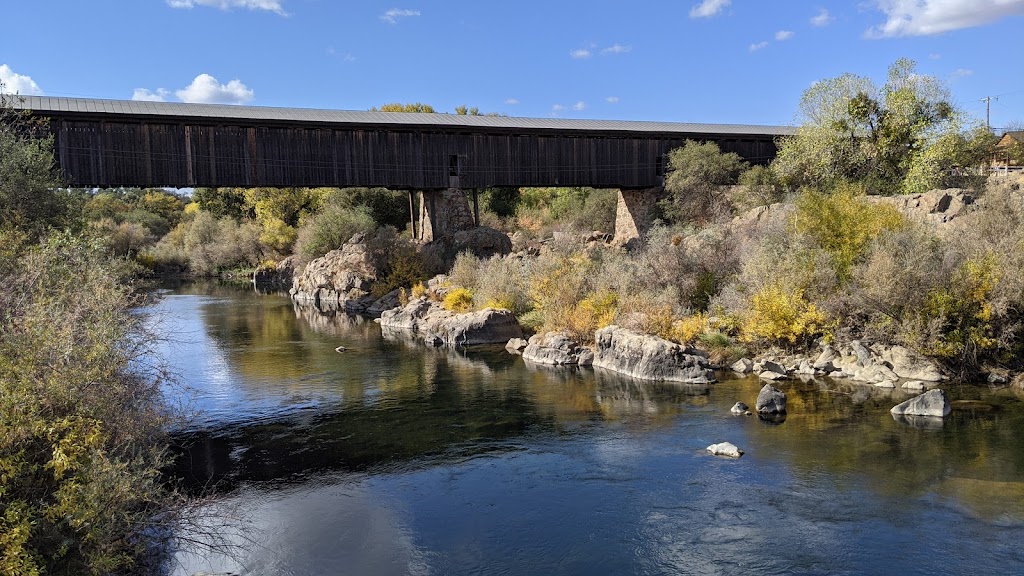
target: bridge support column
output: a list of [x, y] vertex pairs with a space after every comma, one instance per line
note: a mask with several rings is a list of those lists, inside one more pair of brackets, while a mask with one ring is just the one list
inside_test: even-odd
[[453, 188], [439, 190], [428, 190], [419, 192], [419, 210], [417, 240], [424, 242], [430, 242], [441, 237], [449, 235], [462, 230], [473, 228], [475, 224], [474, 214], [465, 195], [462, 190]]
[[626, 245], [644, 235], [652, 225], [655, 205], [662, 193], [662, 187], [643, 189], [619, 189], [613, 243], [620, 245]]

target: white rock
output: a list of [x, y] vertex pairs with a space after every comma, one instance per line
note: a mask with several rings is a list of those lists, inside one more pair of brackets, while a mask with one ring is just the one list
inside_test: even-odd
[[744, 452], [731, 443], [727, 442], [724, 442], [708, 446], [707, 450], [711, 453], [715, 455], [732, 457], [733, 458], [738, 458], [743, 455]]

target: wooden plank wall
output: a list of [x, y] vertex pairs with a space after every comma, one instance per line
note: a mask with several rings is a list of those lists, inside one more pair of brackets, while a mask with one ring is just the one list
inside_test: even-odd
[[[397, 189], [438, 189], [448, 187], [452, 155], [456, 156], [461, 187], [468, 188], [495, 186], [576, 186], [642, 188], [660, 185], [659, 158], [685, 142], [684, 137], [651, 135], [523, 134], [444, 132], [434, 129], [408, 130], [205, 125], [192, 123], [143, 123], [56, 119], [51, 125], [56, 139], [56, 158], [72, 185], [101, 187], [282, 186], [379, 186]], [[733, 151], [753, 163], [765, 163], [775, 157], [776, 145], [770, 136], [738, 137], [693, 134], [695, 140], [715, 140], [724, 151]]]

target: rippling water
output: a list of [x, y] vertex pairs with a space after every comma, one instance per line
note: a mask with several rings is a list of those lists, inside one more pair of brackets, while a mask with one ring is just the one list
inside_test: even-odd
[[[173, 569], [177, 574], [233, 570], [245, 574], [548, 574], [903, 573], [1024, 573], [1024, 402], [1015, 394], [970, 387], [948, 387], [957, 409], [941, 426], [915, 426], [892, 420], [887, 409], [907, 396], [899, 392], [820, 381], [786, 381], [790, 412], [782, 424], [728, 413], [737, 399], [752, 405], [760, 387], [756, 379], [731, 379], [706, 389], [633, 381], [600, 371], [533, 367], [499, 349], [438, 350], [382, 333], [374, 322], [294, 308], [287, 298], [220, 289], [185, 288], [167, 292], [154, 311], [158, 330], [172, 339], [161, 350], [190, 391], [167, 389], [174, 401], [186, 399], [195, 417], [177, 433], [179, 457], [175, 472], [193, 490], [215, 485], [217, 496], [207, 509], [244, 526], [244, 537], [225, 535], [243, 545], [233, 558], [181, 550]], [[709, 456], [704, 448], [727, 440], [747, 451], [739, 461]]]

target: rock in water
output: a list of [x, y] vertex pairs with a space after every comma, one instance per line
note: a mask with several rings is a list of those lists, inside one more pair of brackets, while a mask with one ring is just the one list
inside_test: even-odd
[[765, 384], [759, 393], [756, 403], [756, 409], [758, 413], [767, 414], [779, 414], [786, 413], [786, 394], [769, 384]]
[[538, 334], [531, 337], [528, 344], [522, 353], [524, 359], [538, 364], [555, 365], [576, 365], [585, 366], [593, 363], [593, 352], [588, 348], [582, 346], [570, 338], [567, 334], [560, 332], [549, 332], [542, 334]]
[[749, 409], [748, 405], [742, 402], [736, 402], [734, 406], [730, 409], [731, 413], [739, 415], [745, 414]]
[[714, 455], [726, 456], [734, 458], [738, 458], [743, 455], [744, 452], [734, 445], [728, 442], [724, 442], [708, 446], [707, 450]]
[[505, 349], [511, 353], [518, 355], [522, 355], [523, 351], [528, 345], [528, 340], [521, 338], [511, 338], [506, 344]]
[[950, 414], [951, 408], [948, 398], [943, 390], [939, 389], [934, 389], [906, 401], [893, 407], [890, 411], [892, 415], [913, 415], [937, 417], [944, 417]]
[[642, 379], [699, 384], [706, 384], [715, 381], [714, 373], [707, 358], [696, 351], [658, 337], [639, 333], [618, 326], [613, 325], [600, 329], [595, 334], [596, 354], [592, 365]]
[[742, 358], [731, 365], [731, 370], [741, 374], [747, 374], [753, 371], [753, 361], [748, 358]]

